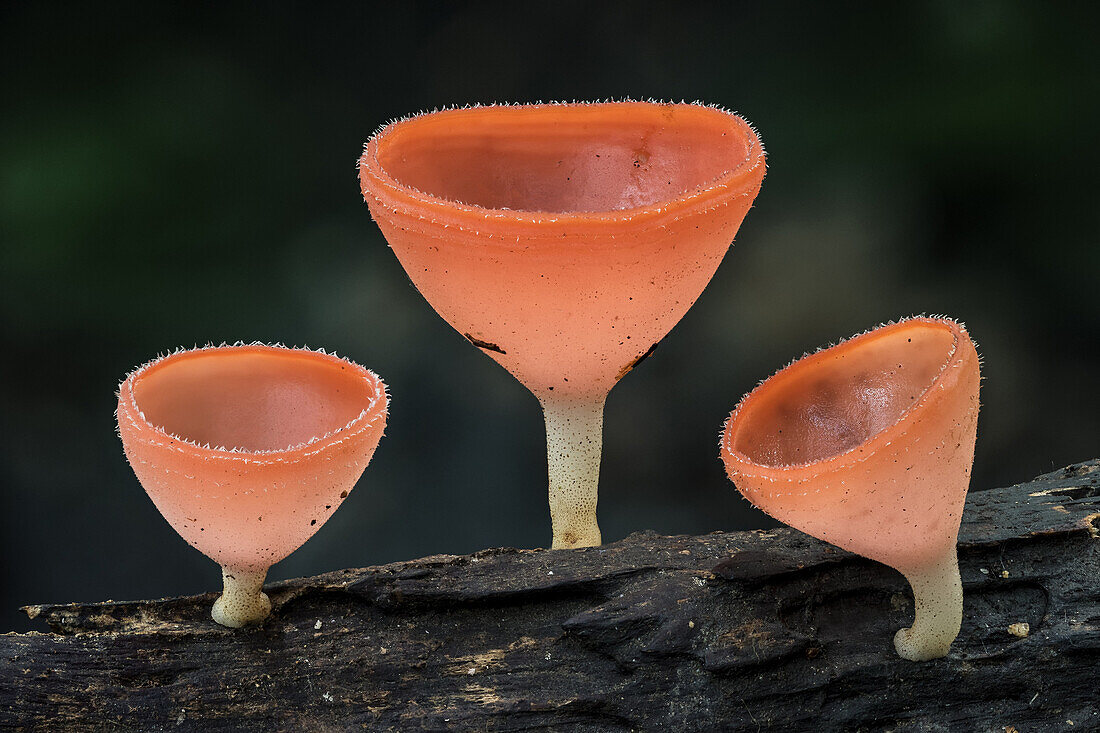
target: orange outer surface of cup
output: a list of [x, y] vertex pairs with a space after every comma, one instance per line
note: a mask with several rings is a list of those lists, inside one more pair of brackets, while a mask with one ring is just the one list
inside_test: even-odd
[[[915, 318], [868, 332], [838, 345], [803, 358], [765, 381], [744, 399], [727, 420], [721, 443], [721, 455], [732, 480], [748, 500], [775, 518], [813, 536], [905, 572], [918, 571], [951, 551], [953, 557], [972, 466], [979, 404], [979, 357], [969, 336], [961, 325], [950, 320]], [[861, 348], [891, 333], [931, 326], [950, 329], [955, 341], [940, 373], [915, 404], [894, 423], [848, 451], [821, 460], [786, 466], [760, 465], [734, 449], [737, 433], [745, 427], [741, 418], [751, 412], [751, 404], [783, 380], [808, 377], [817, 366], [839, 359], [858, 359]]]
[[[589, 401], [605, 393], [660, 341], [698, 298], [720, 263], [760, 187], [765, 170], [763, 149], [756, 134], [741, 117], [702, 105], [627, 103], [497, 106], [449, 110], [392, 123], [370, 139], [360, 162], [361, 187], [372, 214], [414, 284], [445, 320], [513, 374], [541, 400], [575, 396]], [[380, 146], [394, 143], [413, 148], [434, 136], [461, 129], [463, 135], [478, 135], [479, 125], [492, 125], [536, 151], [544, 139], [550, 147], [557, 129], [574, 127], [614, 131], [628, 125], [643, 126], [658, 140], [676, 125], [690, 125], [735, 139], [737, 155], [717, 178], [664, 200], [637, 207], [587, 211], [530, 211], [465, 205], [418, 190], [389, 175], [380, 158]], [[707, 153], [670, 145], [659, 152], [636, 151], [644, 165], [676, 166], [681, 155], [686, 164]], [[622, 154], [621, 149], [600, 148], [598, 135], [591, 140], [590, 156]]]
[[[297, 549], [323, 525], [354, 486], [372, 456], [385, 427], [388, 400], [383, 382], [369, 370], [334, 356], [302, 349], [250, 345], [198, 349], [179, 353], [150, 363], [131, 374], [120, 387], [117, 417], [125, 453], [137, 477], [163, 516], [188, 543], [224, 567], [262, 572]], [[283, 450], [249, 451], [204, 447], [181, 439], [146, 421], [133, 391], [139, 381], [164, 365], [213, 355], [224, 358], [257, 353], [269, 354], [285, 360], [308, 360], [358, 372], [370, 394], [361, 414], [343, 427], [309, 442]], [[311, 410], [311, 403], [286, 405], [290, 410]]]

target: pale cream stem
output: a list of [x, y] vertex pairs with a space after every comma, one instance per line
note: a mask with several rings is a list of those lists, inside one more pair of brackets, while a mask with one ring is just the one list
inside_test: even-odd
[[211, 616], [217, 623], [234, 628], [262, 621], [271, 613], [271, 603], [267, 595], [261, 591], [268, 569], [257, 571], [222, 567], [224, 592], [215, 602], [212, 609]]
[[601, 545], [601, 535], [597, 522], [596, 513], [603, 430], [603, 412], [605, 397], [594, 401], [542, 401], [546, 425], [549, 484], [549, 500], [553, 531], [552, 548], [576, 548]]
[[953, 544], [948, 551], [927, 566], [904, 573], [914, 592], [915, 618], [912, 627], [899, 630], [894, 639], [895, 647], [899, 655], [910, 661], [924, 661], [946, 656], [961, 627], [963, 602], [962, 587], [958, 565], [956, 548]]

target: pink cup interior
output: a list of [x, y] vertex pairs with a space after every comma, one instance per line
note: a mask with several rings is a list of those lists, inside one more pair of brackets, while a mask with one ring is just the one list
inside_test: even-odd
[[216, 351], [154, 366], [133, 385], [136, 402], [150, 423], [195, 444], [251, 451], [286, 450], [346, 426], [364, 410], [374, 396], [360, 375], [337, 363], [285, 351], [244, 352], [231, 354]]
[[856, 447], [898, 422], [932, 385], [951, 355], [955, 336], [947, 327], [923, 323], [905, 328], [885, 331], [881, 336], [863, 340], [857, 349], [838, 348], [797, 364], [773, 378], [772, 382], [744, 407], [732, 448], [757, 465], [775, 467], [807, 463], [827, 459]]

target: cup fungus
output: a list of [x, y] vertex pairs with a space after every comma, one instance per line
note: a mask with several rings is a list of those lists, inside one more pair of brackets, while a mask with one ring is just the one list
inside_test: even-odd
[[371, 458], [385, 427], [388, 400], [383, 382], [369, 370], [325, 352], [255, 344], [192, 349], [159, 358], [135, 370], [121, 383], [116, 418], [125, 453], [139, 480], [163, 516], [187, 542], [223, 567], [224, 593], [214, 604], [211, 617], [223, 626], [238, 627], [263, 620], [270, 613], [270, 601], [261, 590], [268, 568], [298, 548], [323, 525], [352, 489]]
[[360, 161], [361, 188], [373, 216], [414, 284], [437, 312], [461, 334], [518, 378], [540, 401], [546, 421], [550, 502], [554, 548], [600, 545], [596, 511], [604, 402], [611, 387], [650, 353], [700, 295], [720, 263], [760, 187], [766, 166], [760, 139], [745, 120], [729, 112], [699, 104], [619, 103], [467, 107], [419, 115], [388, 124], [370, 138]]
[[920, 317], [886, 325], [796, 361], [766, 380], [740, 401], [725, 425], [720, 452], [732, 481], [749, 501], [774, 517], [806, 533], [900, 570], [914, 589], [915, 619], [911, 628], [899, 630], [894, 640], [896, 651], [907, 660], [921, 661], [945, 656], [961, 627], [962, 593], [956, 553], [957, 538], [973, 460], [979, 404], [979, 356], [963, 325], [948, 319]]

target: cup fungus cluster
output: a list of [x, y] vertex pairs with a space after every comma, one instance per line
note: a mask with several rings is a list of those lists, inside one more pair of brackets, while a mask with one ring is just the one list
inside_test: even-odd
[[[766, 164], [759, 137], [745, 120], [724, 110], [697, 104], [620, 103], [467, 107], [414, 116], [388, 124], [371, 137], [359, 162], [361, 189], [372, 214], [415, 286], [446, 321], [525, 385], [541, 402], [546, 424], [553, 548], [588, 547], [602, 542], [596, 514], [604, 403], [610, 389], [653, 350], [696, 300], [711, 279], [761, 186]], [[913, 626], [896, 633], [895, 649], [908, 660], [945, 656], [961, 625], [962, 597], [955, 547], [974, 453], [980, 376], [978, 355], [963, 325], [946, 318], [912, 318], [871, 331], [792, 363], [745, 396], [725, 424], [720, 451], [731, 479], [753, 505], [807, 533], [900, 570], [911, 583], [916, 603]], [[254, 344], [193, 349], [154, 360], [131, 373], [120, 386], [116, 419], [126, 454], [138, 478], [162, 514], [184, 539], [223, 567], [224, 591], [211, 612], [216, 622], [233, 627], [264, 620], [272, 605], [261, 589], [268, 569], [311, 537], [348, 495], [373, 455], [386, 423], [388, 400], [384, 383], [371, 371], [324, 352]]]
[[470, 107], [414, 116], [387, 125], [370, 138], [360, 161], [361, 188], [376, 222], [418, 290], [448, 323], [522, 382], [540, 400], [546, 421], [550, 502], [554, 548], [594, 546], [602, 542], [596, 514], [604, 403], [609, 389], [646, 356], [690, 308], [713, 276], [759, 189], [765, 170], [764, 150], [753, 128], [737, 115], [705, 105], [630, 102]]
[[321, 352], [255, 344], [192, 349], [157, 359], [135, 370], [121, 383], [116, 416], [125, 453], [137, 477], [163, 516], [186, 541], [223, 567], [224, 594], [215, 602], [211, 616], [222, 625], [237, 627], [262, 620], [270, 611], [270, 601], [261, 590], [268, 568], [297, 549], [320, 528], [351, 491], [370, 460], [385, 428], [388, 400], [384, 384], [374, 373], [349, 361]]
[[924, 660], [945, 656], [961, 625], [962, 592], [955, 548], [973, 460], [979, 402], [979, 357], [963, 325], [945, 318], [914, 318], [876, 329], [798, 360], [759, 385], [740, 402], [727, 421], [721, 440], [721, 455], [731, 478], [746, 499], [772, 516], [804, 532], [900, 570], [912, 585], [915, 601], [914, 626], [897, 632], [894, 645], [902, 658]]

